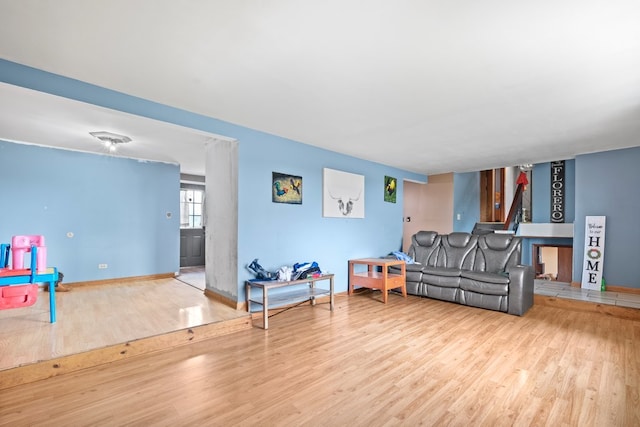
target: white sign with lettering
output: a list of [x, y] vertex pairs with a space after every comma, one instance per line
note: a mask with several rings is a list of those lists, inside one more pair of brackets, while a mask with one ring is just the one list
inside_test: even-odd
[[605, 237], [605, 232], [606, 216], [587, 216], [585, 222], [585, 238], [584, 261], [582, 277], [582, 288], [594, 290], [600, 290], [603, 272]]

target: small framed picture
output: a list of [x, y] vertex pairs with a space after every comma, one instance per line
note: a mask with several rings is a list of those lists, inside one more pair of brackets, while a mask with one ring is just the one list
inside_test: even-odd
[[272, 202], [277, 203], [298, 204], [302, 204], [302, 177], [286, 174], [276, 172], [272, 172]]
[[396, 203], [397, 185], [397, 179], [389, 176], [385, 176], [384, 181], [384, 202]]

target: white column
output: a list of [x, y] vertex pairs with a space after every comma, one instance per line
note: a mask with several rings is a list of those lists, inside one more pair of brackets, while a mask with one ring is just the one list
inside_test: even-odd
[[205, 246], [206, 250], [206, 288], [237, 302], [238, 296], [238, 256], [237, 252], [238, 236], [238, 142], [234, 140], [213, 139], [205, 144], [206, 161], [206, 196], [205, 200], [206, 214]]

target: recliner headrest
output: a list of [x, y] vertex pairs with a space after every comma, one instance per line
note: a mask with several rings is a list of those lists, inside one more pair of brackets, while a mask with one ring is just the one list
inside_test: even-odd
[[432, 246], [434, 243], [439, 233], [432, 231], [418, 231], [414, 236], [415, 242], [422, 246]]
[[507, 234], [497, 234], [493, 233], [491, 234], [483, 235], [480, 239], [484, 239], [486, 244], [489, 249], [496, 250], [503, 250], [508, 248], [514, 236]]
[[449, 245], [453, 247], [466, 247], [473, 236], [469, 233], [459, 232], [453, 232], [448, 235], [447, 238]]

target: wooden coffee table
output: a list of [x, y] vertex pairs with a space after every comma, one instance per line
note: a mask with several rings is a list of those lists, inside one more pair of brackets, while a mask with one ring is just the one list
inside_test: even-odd
[[[352, 294], [355, 286], [364, 287], [374, 289], [379, 289], [382, 291], [383, 301], [386, 305], [388, 296], [388, 290], [397, 288], [401, 288], [402, 294], [405, 298], [407, 297], [406, 286], [406, 265], [404, 261], [392, 259], [380, 258], [364, 258], [349, 260], [349, 280], [348, 295]], [[401, 266], [401, 274], [396, 274], [388, 273], [388, 267], [396, 265]], [[367, 265], [367, 272], [355, 272], [354, 265]], [[378, 271], [378, 267], [381, 267], [381, 271]]]

